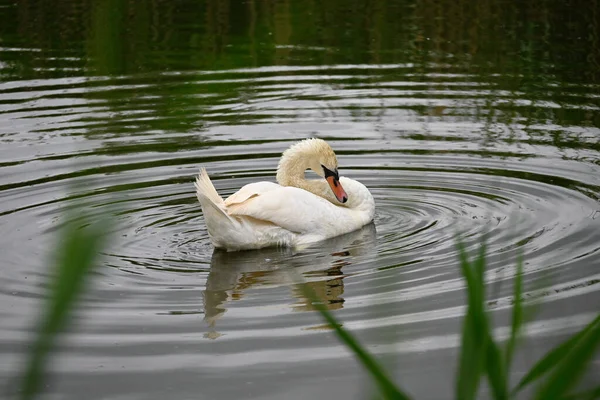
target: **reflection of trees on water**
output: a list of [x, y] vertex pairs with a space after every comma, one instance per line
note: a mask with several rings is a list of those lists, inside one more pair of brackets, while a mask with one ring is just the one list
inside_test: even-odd
[[289, 249], [267, 249], [239, 252], [229, 252], [216, 250], [212, 255], [211, 268], [203, 295], [205, 321], [213, 328], [226, 312], [230, 302], [243, 300], [246, 292], [250, 290], [268, 290], [280, 287], [289, 287], [290, 293], [295, 302], [291, 307], [297, 311], [308, 311], [313, 309], [311, 304], [303, 295], [300, 289], [296, 286], [300, 275], [330, 310], [343, 308], [344, 281], [344, 268], [356, 263], [372, 262], [376, 253], [375, 243], [376, 235], [375, 226], [371, 224], [358, 231], [319, 243], [303, 251], [295, 252]]
[[[180, 69], [224, 69], [263, 65], [277, 65], [304, 52], [303, 47], [315, 49], [311, 58], [317, 64], [338, 64], [346, 62], [391, 63], [417, 61], [416, 69], [425, 67], [418, 60], [442, 64], [452, 57], [460, 58], [454, 65], [476, 63], [481, 68], [497, 68], [508, 73], [522, 73], [531, 78], [556, 64], [567, 63], [572, 80], [598, 81], [600, 62], [597, 10], [591, 2], [580, 0], [580, 6], [540, 0], [527, 2], [470, 1], [404, 0], [382, 0], [367, 2], [359, 0], [306, 1], [256, 0], [245, 2], [215, 0], [170, 2], [155, 0], [132, 2], [113, 0], [98, 3], [88, 0], [74, 0], [59, 3], [47, 1], [21, 1], [5, 15], [6, 25], [1, 33], [7, 43], [18, 34], [27, 47], [67, 54], [75, 50], [79, 56], [92, 55], [103, 58], [96, 50], [114, 51], [120, 59], [115, 68], [122, 74], [161, 69], [176, 60]], [[35, 62], [51, 61], [37, 56]]]
[[[549, 135], [555, 146], [590, 145], [567, 128], [574, 125], [600, 127], [600, 113], [593, 97], [600, 83], [600, 46], [597, 1], [581, 0], [567, 4], [537, 0], [527, 2], [407, 0], [343, 0], [319, 1], [253, 0], [242, 3], [233, 0], [177, 1], [142, 0], [138, 2], [74, 0], [61, 2], [46, 1], [20, 1], [13, 7], [3, 9], [5, 23], [0, 30], [0, 38], [6, 47], [19, 48], [23, 51], [2, 52], [7, 74], [27, 78], [99, 75], [113, 77], [102, 83], [89, 82], [85, 98], [107, 107], [85, 123], [89, 133], [168, 132], [198, 132], [215, 123], [252, 123], [275, 117], [283, 110], [266, 108], [262, 115], [252, 112], [251, 101], [260, 102], [276, 83], [257, 83], [257, 77], [294, 75], [294, 83], [307, 73], [295, 70], [209, 75], [196, 72], [285, 65], [396, 64], [402, 68], [327, 70], [324, 75], [345, 75], [349, 78], [304, 83], [323, 86], [313, 96], [301, 90], [288, 92], [286, 100], [312, 101], [320, 99], [312, 114], [326, 121], [346, 116], [355, 121], [407, 120], [420, 123], [427, 134], [427, 121], [481, 122], [491, 144], [497, 139], [547, 141]], [[530, 128], [548, 122], [557, 125], [550, 133]], [[294, 110], [289, 110], [284, 117], [295, 118]], [[231, 104], [246, 105], [234, 110], [227, 107]], [[115, 85], [111, 90], [97, 87]]]
[[[94, 2], [89, 0], [58, 1], [19, 1], [15, 7], [3, 9], [5, 23], [0, 33], [3, 43], [18, 43], [25, 49], [41, 49], [42, 55], [26, 51], [16, 54], [19, 61], [45, 74], [46, 66], [59, 67], [54, 73], [68, 75], [69, 71], [61, 70], [61, 60], [70, 68], [75, 60], [102, 74], [133, 74], [169, 70], [210, 70], [288, 64], [320, 65], [354, 63], [386, 64], [412, 62], [416, 73], [430, 71], [430, 65], [438, 65], [439, 72], [448, 72], [448, 64], [456, 68], [467, 68], [476, 74], [495, 71], [504, 75], [519, 75], [521, 79], [510, 79], [515, 90], [539, 89], [538, 78], [554, 76], [556, 81], [600, 83], [600, 50], [597, 8], [586, 0], [579, 0], [580, 6], [537, 0], [528, 2], [483, 0], [475, 4], [469, 0], [448, 1], [426, 0], [381, 0], [366, 2], [359, 0], [305, 1], [255, 0], [245, 2], [213, 0], [172, 2], [155, 0]], [[33, 74], [37, 72], [31, 68], [23, 70]]]

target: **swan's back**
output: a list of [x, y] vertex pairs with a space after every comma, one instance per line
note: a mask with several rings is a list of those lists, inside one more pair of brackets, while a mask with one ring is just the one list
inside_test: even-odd
[[343, 205], [336, 205], [325, 199], [300, 188], [282, 186], [269, 182], [260, 182], [247, 185], [224, 201], [218, 194], [205, 171], [203, 169], [196, 183], [197, 195], [202, 207], [208, 232], [214, 247], [230, 250], [256, 249], [272, 246], [302, 246], [357, 230], [372, 221], [374, 214], [374, 200], [366, 187], [357, 181], [342, 177], [340, 181], [351, 195], [348, 202]]

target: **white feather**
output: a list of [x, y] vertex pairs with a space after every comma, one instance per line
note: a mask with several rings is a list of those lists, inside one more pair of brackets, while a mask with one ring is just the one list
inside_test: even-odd
[[[348, 202], [344, 204], [338, 202], [329, 189], [325, 180], [305, 180], [304, 177], [294, 176], [290, 178], [284, 175], [289, 171], [281, 168], [282, 162], [278, 174], [278, 179], [282, 176], [285, 181], [297, 182], [300, 187], [283, 186], [270, 182], [257, 182], [245, 186], [224, 201], [218, 194], [205, 169], [201, 169], [195, 185], [198, 199], [201, 205], [209, 235], [214, 246], [231, 250], [254, 249], [277, 245], [298, 247], [354, 231], [371, 222], [374, 216], [374, 200], [368, 189], [359, 182], [345, 177], [340, 178], [340, 183], [348, 195]], [[319, 156], [332, 158], [329, 152], [321, 155], [324, 142], [313, 138], [311, 144], [317, 144], [314, 154], [302, 147], [302, 152], [295, 156], [292, 151], [294, 147], [284, 153], [284, 157], [295, 157], [294, 164], [304, 161], [307, 167], [319, 162]]]

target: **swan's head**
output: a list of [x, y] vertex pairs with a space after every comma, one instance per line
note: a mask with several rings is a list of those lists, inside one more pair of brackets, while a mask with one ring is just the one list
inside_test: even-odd
[[291, 160], [297, 160], [303, 163], [305, 168], [310, 169], [318, 175], [326, 180], [337, 200], [342, 203], [346, 203], [349, 198], [339, 181], [338, 166], [337, 158], [332, 148], [324, 140], [315, 138], [310, 139], [306, 139], [295, 144], [288, 149], [283, 154], [278, 173], [287, 167], [288, 162], [294, 162]]

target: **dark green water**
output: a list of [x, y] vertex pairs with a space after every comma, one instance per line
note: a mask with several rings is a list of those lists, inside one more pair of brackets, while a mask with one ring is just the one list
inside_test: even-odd
[[[372, 351], [395, 363], [397, 380], [417, 399], [450, 398], [464, 297], [453, 240], [456, 230], [466, 233], [469, 250], [477, 248], [482, 232], [489, 233], [491, 303], [499, 337], [506, 335], [514, 262], [519, 250], [524, 252], [527, 298], [543, 304], [528, 328], [530, 338], [517, 360], [516, 378], [541, 354], [597, 315], [600, 301], [600, 6], [598, 0], [466, 1], [157, 1], [0, 1], [0, 389], [6, 387], [21, 367], [45, 291], [50, 256], [64, 209], [78, 200], [100, 220], [120, 204], [115, 240], [93, 277], [93, 287], [83, 300], [73, 331], [66, 336], [52, 367], [46, 398], [77, 399], [239, 399], [365, 398], [370, 387], [364, 373], [292, 285], [286, 271], [290, 266], [302, 273], [335, 313]], [[273, 180], [278, 157], [293, 141], [314, 135], [328, 140], [339, 156], [341, 173], [365, 183], [376, 197], [376, 225], [300, 252], [268, 250], [235, 254], [213, 253], [191, 183], [200, 165], [207, 168], [223, 196], [254, 180]], [[600, 379], [596, 368], [586, 382]]]

